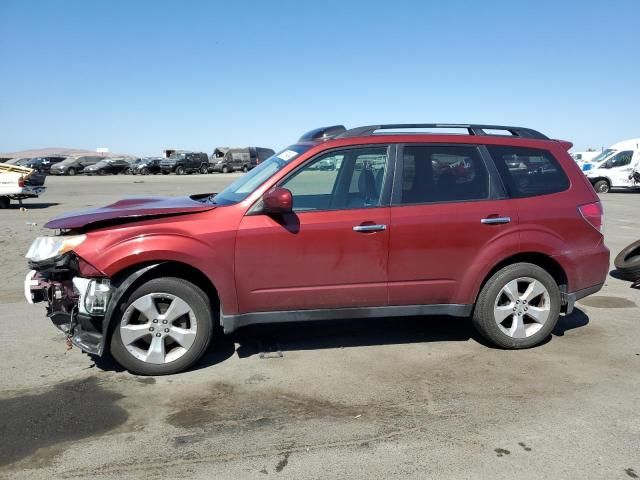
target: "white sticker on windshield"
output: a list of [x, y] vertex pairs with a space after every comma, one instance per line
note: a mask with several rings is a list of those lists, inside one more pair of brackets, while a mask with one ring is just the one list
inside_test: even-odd
[[292, 150], [286, 150], [284, 151], [277, 156], [284, 161], [288, 161], [298, 155], [298, 153]]

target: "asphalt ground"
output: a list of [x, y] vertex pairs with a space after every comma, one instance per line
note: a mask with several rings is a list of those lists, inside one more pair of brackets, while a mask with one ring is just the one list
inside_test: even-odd
[[[601, 292], [580, 302], [572, 315], [562, 317], [550, 340], [539, 347], [524, 351], [504, 351], [489, 347], [476, 336], [468, 320], [439, 317], [324, 322], [310, 324], [249, 327], [217, 343], [193, 370], [168, 377], [139, 377], [120, 370], [109, 358], [96, 359], [64, 345], [64, 338], [45, 317], [43, 307], [27, 305], [21, 295], [26, 266], [23, 256], [33, 238], [43, 234], [46, 220], [67, 210], [107, 204], [129, 194], [180, 195], [218, 191], [238, 175], [47, 178], [48, 191], [38, 200], [26, 201], [24, 211], [16, 207], [1, 212], [0, 269], [4, 277], [0, 285], [0, 477], [22, 479], [83, 478], [107, 479], [162, 478], [390, 478], [510, 478], [636, 478], [640, 477], [640, 291], [611, 275]], [[606, 210], [606, 241], [613, 254], [640, 237], [639, 194], [612, 193], [601, 196]]]

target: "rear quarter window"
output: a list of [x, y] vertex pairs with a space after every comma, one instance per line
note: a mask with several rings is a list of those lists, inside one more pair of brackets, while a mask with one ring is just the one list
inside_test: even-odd
[[518, 198], [530, 197], [557, 193], [568, 189], [570, 184], [568, 178], [556, 158], [548, 150], [506, 146], [487, 146], [488, 149], [501, 176], [508, 193], [511, 197]]

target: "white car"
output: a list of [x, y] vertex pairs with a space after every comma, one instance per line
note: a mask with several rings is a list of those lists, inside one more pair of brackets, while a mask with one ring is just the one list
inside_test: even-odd
[[640, 187], [633, 178], [633, 172], [640, 171], [640, 138], [637, 138], [617, 143], [606, 149], [592, 161], [592, 168], [584, 172], [587, 177], [598, 193], [605, 193], [609, 191], [613, 188], [622, 188], [626, 189]]
[[11, 200], [21, 200], [27, 198], [33, 198], [37, 197], [45, 191], [44, 182], [44, 175], [38, 174], [32, 169], [15, 165], [0, 164], [0, 209], [8, 208]]

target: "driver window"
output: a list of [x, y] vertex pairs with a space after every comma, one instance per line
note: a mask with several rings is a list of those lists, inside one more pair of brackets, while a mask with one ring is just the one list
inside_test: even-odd
[[616, 167], [625, 166], [630, 164], [633, 155], [633, 151], [622, 151], [617, 154], [611, 159], [611, 166]]
[[387, 166], [387, 146], [349, 149], [330, 152], [315, 159], [302, 167], [284, 182], [281, 186], [290, 190], [293, 196], [293, 207], [296, 212], [327, 210], [366, 208], [379, 206], [383, 181]]

